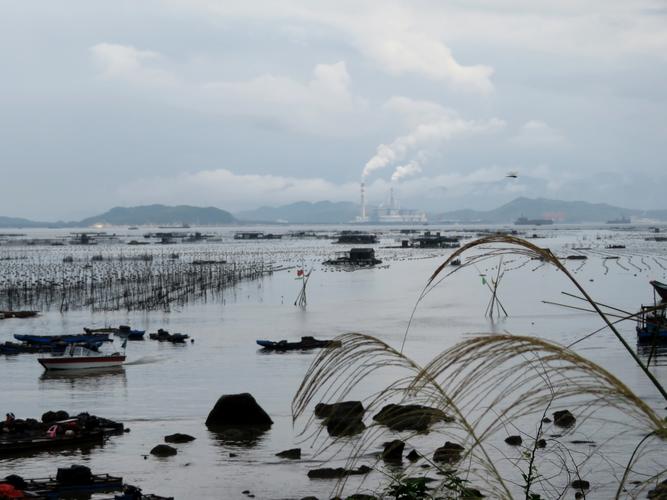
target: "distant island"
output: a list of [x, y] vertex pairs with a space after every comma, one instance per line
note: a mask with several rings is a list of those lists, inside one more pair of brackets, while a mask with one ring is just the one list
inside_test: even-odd
[[[171, 206], [158, 204], [130, 207], [115, 207], [102, 214], [71, 222], [52, 222], [34, 221], [23, 218], [0, 216], [0, 228], [75, 228], [101, 226], [131, 226], [150, 225], [179, 226], [183, 225], [206, 226], [245, 224], [344, 224], [354, 221], [360, 210], [359, 205], [351, 202], [320, 201], [316, 202], [299, 202], [276, 207], [263, 207], [234, 214], [216, 207], [198, 207], [186, 205]], [[429, 214], [429, 223], [434, 224], [449, 222], [492, 224], [510, 224], [522, 219], [552, 221], [556, 223], [626, 223], [640, 219], [667, 221], [667, 210], [644, 210], [624, 208], [606, 204], [597, 204], [580, 201], [567, 201], [520, 197], [493, 210], [483, 211], [468, 209]]]

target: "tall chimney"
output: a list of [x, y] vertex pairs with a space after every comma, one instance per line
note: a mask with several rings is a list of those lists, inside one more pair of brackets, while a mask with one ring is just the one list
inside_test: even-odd
[[362, 179], [361, 186], [361, 219], [364, 220], [366, 219], [366, 215], [365, 194], [365, 184], [363, 180]]

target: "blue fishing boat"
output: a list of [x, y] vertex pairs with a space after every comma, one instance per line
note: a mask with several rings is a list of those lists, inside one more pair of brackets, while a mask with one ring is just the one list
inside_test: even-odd
[[14, 339], [30, 344], [40, 344], [67, 343], [88, 343], [93, 344], [107, 341], [111, 341], [108, 333], [83, 333], [85, 334], [62, 335], [41, 335], [19, 334], [14, 334]]
[[648, 307], [642, 306], [637, 320], [637, 324], [636, 328], [638, 341], [641, 343], [662, 343], [667, 342], [667, 318], [665, 314], [667, 307]]

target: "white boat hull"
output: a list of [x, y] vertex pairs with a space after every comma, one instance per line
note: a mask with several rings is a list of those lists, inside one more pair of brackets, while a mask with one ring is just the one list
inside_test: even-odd
[[88, 357], [80, 358], [64, 357], [42, 358], [38, 359], [39, 363], [47, 370], [84, 370], [117, 367], [122, 365], [125, 360], [125, 356], [110, 356]]

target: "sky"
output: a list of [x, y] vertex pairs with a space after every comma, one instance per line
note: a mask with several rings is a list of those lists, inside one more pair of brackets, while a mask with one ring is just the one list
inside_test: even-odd
[[360, 181], [365, 182], [370, 204], [385, 203], [392, 185], [402, 206], [438, 212], [462, 208], [491, 209], [520, 196], [601, 202], [632, 208], [667, 208], [667, 3], [663, 0], [563, 0], [556, 2], [529, 0], [300, 1], [137, 0], [64, 0], [57, 2], [0, 0], [0, 215], [46, 220], [75, 220], [121, 206], [155, 203], [215, 206], [232, 212], [300, 201], [359, 201]]

